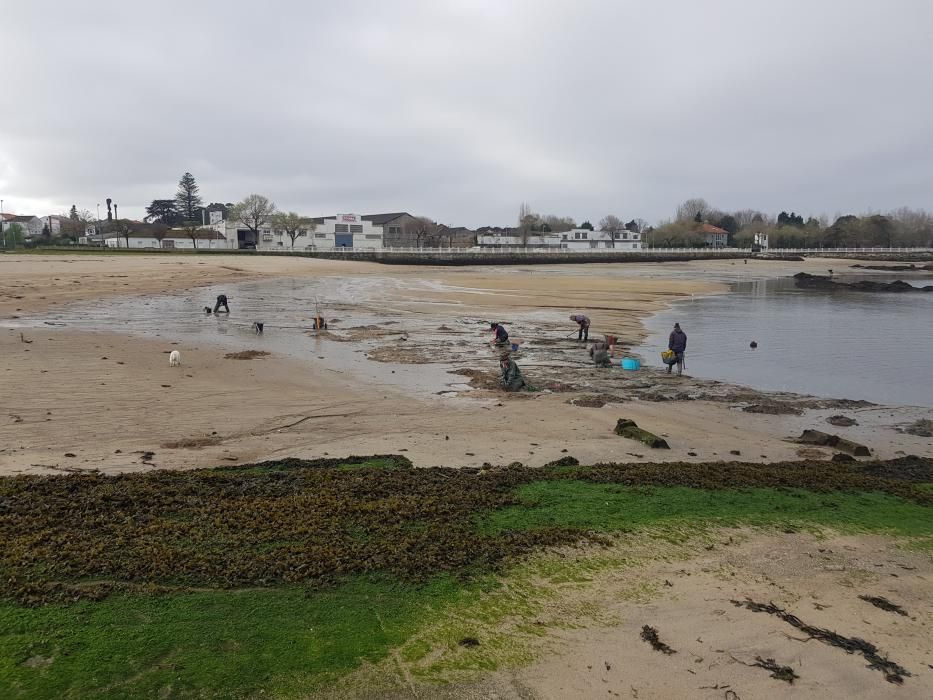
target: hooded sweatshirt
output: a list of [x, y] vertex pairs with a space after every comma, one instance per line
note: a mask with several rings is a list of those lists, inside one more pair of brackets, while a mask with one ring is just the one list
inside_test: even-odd
[[682, 353], [686, 350], [687, 344], [687, 335], [678, 327], [671, 332], [669, 339], [669, 350], [670, 350], [676, 353]]

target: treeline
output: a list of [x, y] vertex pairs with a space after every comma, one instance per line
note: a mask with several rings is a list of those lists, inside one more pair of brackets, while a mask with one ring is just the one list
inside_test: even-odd
[[904, 207], [884, 213], [873, 212], [858, 216], [850, 214], [839, 216], [831, 223], [825, 215], [805, 217], [793, 211], [783, 211], [775, 216], [751, 209], [726, 212], [708, 204], [704, 199], [696, 198], [685, 201], [679, 206], [673, 219], [663, 222], [650, 231], [650, 245], [668, 247], [703, 247], [707, 245], [703, 225], [710, 224], [727, 231], [731, 245], [746, 247], [752, 245], [756, 232], [769, 235], [769, 246], [775, 248], [814, 247], [933, 247], [933, 215], [923, 210]]

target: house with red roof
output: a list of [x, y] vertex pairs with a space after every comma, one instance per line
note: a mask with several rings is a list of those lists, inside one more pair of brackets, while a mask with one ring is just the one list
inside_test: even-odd
[[695, 231], [702, 236], [709, 247], [727, 247], [729, 243], [727, 231], [711, 224], [707, 223], [703, 223], [696, 227]]

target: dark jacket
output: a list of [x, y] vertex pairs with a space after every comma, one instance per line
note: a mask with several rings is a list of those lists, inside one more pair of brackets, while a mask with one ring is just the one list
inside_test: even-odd
[[682, 353], [686, 350], [687, 344], [687, 335], [680, 329], [675, 329], [670, 335], [668, 349], [676, 353]]
[[570, 317], [582, 328], [590, 328], [590, 319], [584, 315], [580, 314]]
[[509, 336], [505, 328], [501, 325], [497, 325], [495, 331], [497, 344], [504, 344], [508, 342]]

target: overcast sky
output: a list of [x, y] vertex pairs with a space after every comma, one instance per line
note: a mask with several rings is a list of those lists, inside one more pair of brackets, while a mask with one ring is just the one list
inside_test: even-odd
[[604, 0], [251, 1], [183, 2], [0, 0], [0, 194], [6, 211], [41, 215], [66, 212], [72, 203], [92, 211], [109, 196], [120, 205], [120, 216], [141, 217], [149, 200], [171, 197], [184, 171], [195, 174], [205, 201], [236, 201], [255, 191], [305, 215], [407, 211], [453, 225], [514, 224], [522, 200], [539, 212], [596, 220], [608, 213], [654, 221], [672, 215], [679, 201], [699, 195], [722, 209], [751, 208], [833, 214], [908, 206], [933, 209], [933, 3], [928, 0]]

